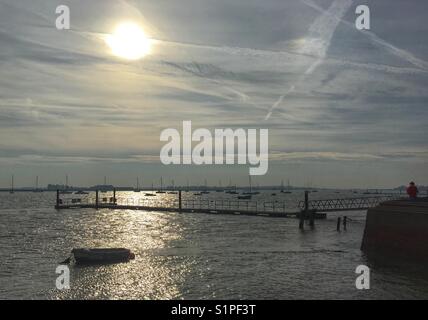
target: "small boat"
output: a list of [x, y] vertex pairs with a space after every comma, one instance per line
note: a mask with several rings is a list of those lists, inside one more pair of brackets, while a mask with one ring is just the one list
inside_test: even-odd
[[238, 196], [237, 199], [242, 200], [250, 200], [252, 199], [252, 195], [240, 195], [242, 196]]
[[86, 195], [90, 193], [80, 190], [78, 191], [77, 191], [73, 194], [80, 195]]
[[61, 193], [59, 194], [63, 194], [63, 195], [67, 194], [71, 194], [74, 192], [70, 191], [66, 191], [64, 190], [59, 192]]
[[95, 249], [81, 248], [71, 250], [72, 255], [76, 264], [102, 264], [109, 263], [128, 262], [131, 260], [135, 259], [135, 254], [131, 252], [131, 250], [123, 248], [103, 248]]

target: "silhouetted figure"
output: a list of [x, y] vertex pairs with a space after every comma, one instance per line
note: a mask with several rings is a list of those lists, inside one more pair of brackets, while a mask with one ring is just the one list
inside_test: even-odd
[[419, 192], [414, 182], [410, 182], [408, 187], [407, 188], [407, 194], [408, 194], [410, 199], [416, 199]]

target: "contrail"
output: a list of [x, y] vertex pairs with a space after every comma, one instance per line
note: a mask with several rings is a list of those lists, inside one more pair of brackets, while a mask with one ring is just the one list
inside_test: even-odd
[[265, 121], [271, 117], [273, 111], [279, 106], [280, 106], [286, 96], [295, 91], [295, 88], [301, 84], [305, 80], [307, 76], [313, 73], [316, 69], [324, 60], [331, 43], [332, 38], [335, 31], [342, 18], [346, 13], [352, 4], [352, 0], [335, 0], [329, 8], [329, 9], [323, 12], [312, 24], [309, 29], [308, 39], [300, 50], [300, 52], [316, 55], [317, 58], [289, 89], [285, 94], [281, 95], [277, 101], [272, 106], [265, 117]]
[[[365, 30], [362, 34], [368, 37], [377, 45], [384, 48], [392, 54], [404, 60], [417, 67], [423, 69], [423, 71], [428, 71], [428, 62], [423, 60], [416, 57], [411, 53], [405, 50], [401, 49], [382, 39], [372, 32], [367, 30]], [[311, 0], [300, 0], [301, 2], [322, 13], [326, 12], [324, 9], [315, 3]], [[343, 19], [343, 17], [336, 16], [332, 17], [338, 20], [338, 21], [343, 23], [347, 26], [353, 29], [356, 28], [354, 24]]]

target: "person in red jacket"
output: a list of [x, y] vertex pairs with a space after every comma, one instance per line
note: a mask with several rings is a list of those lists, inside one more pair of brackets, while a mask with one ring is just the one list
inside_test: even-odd
[[410, 199], [416, 199], [417, 197], [418, 192], [419, 192], [414, 182], [410, 182], [408, 187], [407, 188], [407, 194], [409, 195]]

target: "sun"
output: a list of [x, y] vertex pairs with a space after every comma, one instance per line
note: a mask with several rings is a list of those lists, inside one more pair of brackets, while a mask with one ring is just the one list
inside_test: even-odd
[[106, 43], [110, 47], [112, 54], [118, 57], [129, 60], [137, 60], [142, 58], [151, 52], [151, 40], [147, 36], [142, 28], [138, 24], [131, 22], [125, 22], [118, 25], [112, 34], [108, 35], [105, 39]]

